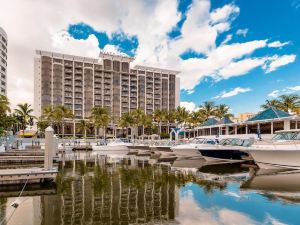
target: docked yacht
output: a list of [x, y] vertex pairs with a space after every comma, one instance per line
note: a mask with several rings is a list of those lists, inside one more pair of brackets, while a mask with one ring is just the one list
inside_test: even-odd
[[209, 162], [225, 162], [236, 163], [246, 161], [246, 160], [249, 156], [249, 154], [241, 149], [245, 149], [252, 144], [251, 140], [247, 139], [229, 138], [225, 138], [227, 139], [222, 139], [218, 144], [209, 146], [204, 146], [200, 148], [199, 147], [199, 151], [205, 160]]
[[296, 130], [287, 130], [277, 131], [271, 141], [267, 142], [268, 141], [263, 141], [255, 144], [249, 147], [247, 152], [251, 155], [257, 165], [261, 168], [267, 169], [282, 168], [296, 169], [300, 169], [300, 129]]
[[199, 151], [200, 148], [211, 145], [216, 145], [217, 143], [218, 142], [214, 139], [208, 139], [200, 138], [202, 139], [197, 138], [188, 143], [178, 145], [174, 146], [171, 147], [172, 152], [179, 158], [176, 159], [193, 158], [202, 158], [202, 156]]
[[111, 139], [105, 144], [107, 145], [101, 145], [98, 143], [92, 143], [92, 145], [93, 151], [97, 152], [99, 154], [108, 155], [112, 154], [121, 155], [126, 155], [129, 151], [129, 146], [132, 146], [132, 143], [126, 142], [120, 139]]

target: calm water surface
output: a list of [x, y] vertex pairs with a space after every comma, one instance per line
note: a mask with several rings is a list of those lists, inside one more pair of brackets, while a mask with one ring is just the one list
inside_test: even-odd
[[[300, 224], [300, 172], [280, 172], [280, 173], [250, 170], [240, 165], [207, 165], [200, 168], [183, 168], [202, 164], [194, 161], [175, 163], [173, 168], [162, 166], [147, 167], [127, 166], [120, 166], [116, 167], [96, 165], [82, 162], [75, 163], [71, 162], [66, 164], [58, 177], [56, 186], [42, 185], [28, 185], [21, 198], [17, 199], [21, 188], [0, 186], [0, 220], [4, 224], [19, 225], [60, 224], [184, 224], [190, 225], [207, 224], [240, 224], [271, 224], [275, 225], [288, 224]], [[16, 210], [10, 206], [16, 199], [21, 204]]]

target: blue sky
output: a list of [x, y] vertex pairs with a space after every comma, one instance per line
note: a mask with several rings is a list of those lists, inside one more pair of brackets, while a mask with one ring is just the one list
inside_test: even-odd
[[[191, 102], [196, 106], [200, 105], [203, 101], [214, 101], [218, 104], [223, 103], [228, 104], [232, 109], [233, 113], [248, 112], [255, 112], [259, 110], [259, 106], [267, 99], [286, 93], [299, 93], [300, 88], [300, 63], [298, 58], [300, 51], [300, 31], [299, 27], [300, 15], [300, 1], [296, 0], [287, 1], [275, 0], [270, 1], [254, 0], [249, 1], [241, 0], [230, 1], [228, 0], [212, 0], [210, 8], [211, 12], [226, 5], [234, 5], [240, 9], [238, 15], [232, 15], [233, 18], [228, 19], [231, 25], [229, 30], [219, 33], [215, 42], [219, 47], [228, 35], [232, 35], [231, 39], [225, 44], [238, 43], [243, 43], [258, 40], [266, 40], [270, 43], [275, 41], [288, 42], [285, 46], [273, 48], [260, 48], [250, 53], [250, 57], [270, 57], [274, 55], [296, 55], [295, 62], [279, 67], [273, 71], [268, 73], [261, 67], [254, 68], [245, 74], [235, 76], [231, 76], [227, 79], [217, 79], [209, 74], [202, 76], [198, 84], [190, 90], [181, 90], [181, 102]], [[131, 56], [136, 56], [139, 45], [139, 39], [138, 35], [128, 34], [123, 29], [109, 33], [104, 29], [100, 27], [93, 27], [83, 21], [82, 23], [70, 24], [68, 28], [69, 34], [76, 39], [87, 39], [89, 35], [94, 34], [99, 41], [99, 48], [103, 49], [107, 45], [112, 45], [117, 46], [118, 50]], [[170, 41], [180, 38], [182, 27], [186, 19], [186, 14], [192, 4], [192, 0], [182, 0], [178, 2], [177, 9], [181, 14], [180, 20], [168, 31], [167, 36]], [[205, 58], [207, 53], [205, 53], [188, 48], [178, 55], [183, 60], [194, 58]], [[230, 97], [219, 97], [239, 87], [245, 91]], [[245, 34], [235, 34], [239, 30], [244, 30]], [[268, 94], [277, 90], [276, 94]], [[189, 79], [187, 74], [183, 79]], [[248, 55], [240, 57], [245, 59]], [[182, 71], [184, 77], [185, 71]], [[140, 51], [144, 51], [141, 47]]]

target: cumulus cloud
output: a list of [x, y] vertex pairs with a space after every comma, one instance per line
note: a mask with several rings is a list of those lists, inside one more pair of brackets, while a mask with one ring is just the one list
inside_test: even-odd
[[270, 43], [269, 42], [268, 47], [279, 48], [284, 46], [290, 44], [290, 42], [285, 42], [275, 41]]
[[276, 98], [281, 95], [290, 94], [297, 92], [299, 92], [300, 90], [300, 85], [296, 85], [298, 86], [292, 86], [284, 88], [280, 90], [274, 90], [268, 94], [269, 97]]
[[[267, 40], [253, 40], [241, 43], [227, 43], [231, 40], [230, 31], [233, 23], [240, 13], [239, 7], [234, 4], [227, 4], [215, 9], [211, 9], [210, 0], [194, 0], [187, 11], [185, 20], [180, 31], [181, 35], [172, 40], [168, 34], [184, 16], [178, 10], [178, 0], [165, 0], [141, 1], [137, 0], [127, 1], [91, 0], [87, 2], [78, 0], [56, 0], [50, 1], [42, 0], [38, 1], [32, 0], [25, 1], [19, 0], [4, 1], [1, 5], [0, 24], [8, 32], [8, 95], [13, 103], [33, 100], [33, 63], [34, 53], [36, 49], [67, 52], [71, 54], [79, 54], [83, 56], [97, 57], [99, 44], [94, 35], [90, 35], [86, 40], [77, 40], [69, 36], [65, 31], [70, 24], [83, 23], [87, 24], [98, 31], [106, 32], [109, 37], [115, 32], [121, 31], [126, 35], [137, 37], [139, 45], [135, 52], [136, 59], [135, 63], [168, 68], [183, 71], [180, 75], [182, 89], [192, 92], [196, 85], [208, 76], [216, 80], [227, 79], [233, 76], [243, 75], [258, 67], [264, 68], [266, 72], [270, 72], [295, 60], [295, 55], [273, 56], [269, 57], [265, 56], [257, 57], [252, 56], [257, 49], [268, 48]], [[204, 57], [196, 58], [181, 59], [180, 55], [189, 49]], [[229, 33], [224, 42], [218, 46], [216, 39], [225, 31]], [[116, 53], [120, 52], [117, 46], [108, 45], [103, 48]], [[247, 29], [240, 29], [235, 33], [242, 36], [247, 34]]]
[[226, 98], [235, 96], [241, 93], [245, 93], [250, 91], [253, 90], [249, 88], [245, 88], [237, 87], [229, 91], [224, 91], [218, 95], [213, 98], [217, 99]]
[[290, 55], [274, 56], [273, 59], [271, 59], [269, 64], [267, 65], [266, 66], [266, 73], [270, 73], [270, 72], [274, 71], [280, 67], [294, 62], [296, 58], [296, 55], [292, 54]]
[[269, 97], [276, 98], [280, 95], [280, 91], [278, 90], [274, 90], [268, 94]]
[[246, 37], [247, 33], [248, 33], [248, 29], [247, 28], [245, 29], [238, 29], [236, 32], [237, 35], [242, 35], [240, 36]]
[[184, 101], [185, 102], [180, 102], [180, 106], [185, 107], [188, 111], [193, 112], [191, 111], [196, 111], [197, 109], [196, 104], [194, 102], [190, 102]]

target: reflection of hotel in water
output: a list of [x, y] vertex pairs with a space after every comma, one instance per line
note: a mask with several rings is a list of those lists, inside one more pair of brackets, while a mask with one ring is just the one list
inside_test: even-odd
[[109, 186], [105, 190], [97, 191], [93, 188], [93, 183], [87, 180], [92, 178], [87, 176], [68, 182], [68, 190], [61, 196], [41, 196], [43, 219], [42, 224], [119, 224], [168, 224], [174, 221], [177, 210], [178, 192], [174, 184], [167, 183], [160, 185], [154, 182], [148, 181], [143, 185], [137, 188], [132, 185], [123, 185], [122, 180], [119, 175], [109, 176]]

